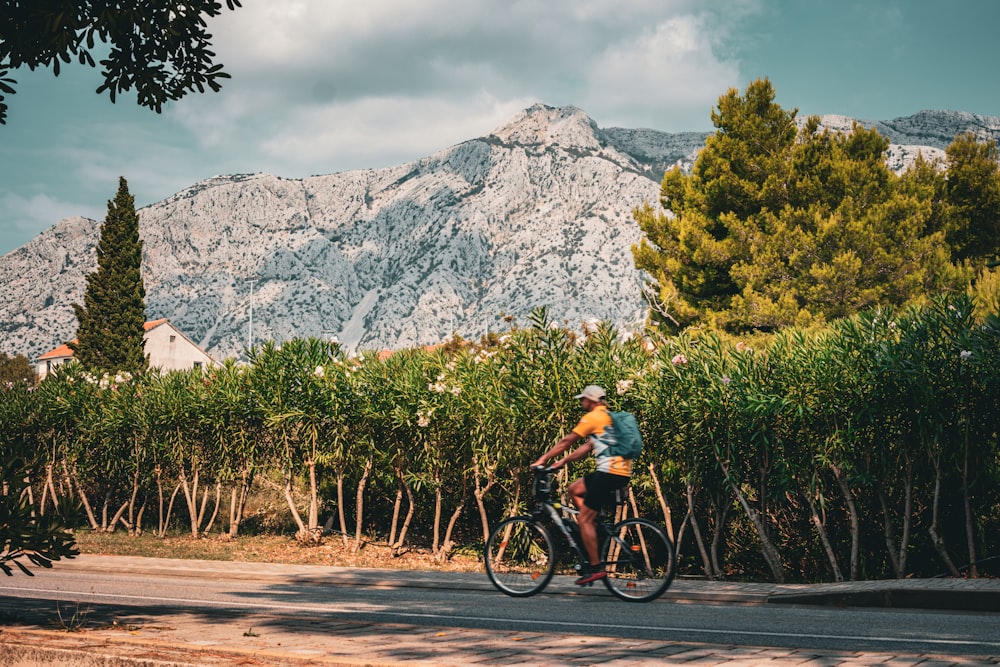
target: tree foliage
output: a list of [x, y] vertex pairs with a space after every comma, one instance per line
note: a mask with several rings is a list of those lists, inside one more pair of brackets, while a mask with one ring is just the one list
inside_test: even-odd
[[887, 138], [856, 123], [848, 133], [821, 129], [819, 117], [810, 117], [797, 129], [796, 110], [786, 111], [774, 102], [773, 86], [765, 79], [750, 84], [742, 95], [734, 88], [721, 97], [711, 119], [718, 130], [708, 140], [689, 175], [675, 168], [663, 176], [660, 211], [648, 204], [634, 212], [645, 237], [633, 250], [636, 265], [651, 276], [647, 291], [655, 319], [677, 329], [699, 323], [735, 332], [817, 324], [881, 305], [901, 306], [924, 303], [928, 294], [961, 290], [985, 257], [996, 253], [1000, 215], [995, 144], [981, 144], [972, 136], [959, 137], [948, 150], [948, 169], [920, 158], [911, 169], [898, 177], [886, 165]]
[[125, 179], [120, 177], [118, 192], [114, 200], [108, 202], [108, 210], [97, 247], [97, 270], [87, 276], [87, 286], [84, 297], [84, 305], [73, 304], [78, 323], [77, 340], [70, 344], [78, 361], [91, 372], [114, 374], [120, 371], [134, 373], [144, 371], [149, 364], [144, 352], [145, 290], [141, 274], [142, 242], [139, 236], [138, 216]]
[[[8, 77], [11, 69], [50, 67], [58, 77], [63, 64], [77, 60], [80, 64], [97, 67], [93, 56], [109, 46], [107, 56], [99, 62], [104, 81], [96, 90], [98, 94], [107, 91], [113, 103], [117, 94], [136, 89], [138, 103], [159, 113], [164, 103], [182, 98], [189, 92], [221, 89], [220, 79], [230, 78], [215, 62], [206, 20], [222, 13], [222, 4], [213, 0], [176, 0], [168, 2], [110, 2], [99, 0], [48, 0], [41, 2], [18, 0], [0, 0], [0, 124], [6, 123], [7, 106], [3, 96], [13, 94], [15, 80]], [[225, 0], [229, 10], [242, 6], [240, 0]]]
[[35, 404], [31, 396], [31, 387], [20, 383], [0, 388], [0, 485], [0, 571], [10, 576], [14, 566], [29, 576], [33, 574], [23, 561], [27, 560], [33, 565], [49, 568], [52, 562], [78, 554], [72, 535], [64, 530], [57, 513], [44, 514], [33, 503], [31, 482], [37, 479], [44, 457], [38, 450], [33, 431]]
[[31, 364], [30, 360], [22, 354], [10, 356], [3, 352], [0, 352], [0, 385], [5, 385], [9, 383], [21, 383], [34, 384], [36, 377], [35, 370]]
[[980, 142], [975, 135], [967, 133], [957, 137], [946, 151], [948, 162], [945, 190], [947, 202], [951, 208], [952, 222], [948, 239], [957, 259], [971, 261], [981, 266], [983, 262], [997, 260], [997, 253], [1000, 246], [1000, 166], [997, 147], [995, 142]]

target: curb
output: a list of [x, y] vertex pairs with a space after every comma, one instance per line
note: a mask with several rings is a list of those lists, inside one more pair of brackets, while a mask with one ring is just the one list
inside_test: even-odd
[[1000, 611], [1000, 593], [992, 591], [967, 590], [963, 591], [949, 590], [927, 590], [888, 587], [871, 590], [818, 593], [779, 593], [768, 596], [765, 602], [779, 604], [824, 605], [829, 606], [921, 609], [954, 611], [995, 612]]

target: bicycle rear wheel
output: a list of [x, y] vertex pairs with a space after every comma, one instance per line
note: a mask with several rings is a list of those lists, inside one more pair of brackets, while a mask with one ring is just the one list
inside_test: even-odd
[[484, 556], [488, 576], [493, 585], [503, 593], [516, 597], [527, 597], [540, 592], [550, 581], [554, 572], [556, 556], [552, 541], [547, 531], [528, 517], [515, 517], [502, 522], [491, 533], [486, 545]]
[[603, 580], [607, 588], [619, 598], [630, 601], [645, 602], [655, 599], [663, 593], [673, 580], [675, 569], [675, 554], [673, 545], [663, 530], [651, 521], [634, 517], [621, 522], [614, 526], [610, 535], [605, 538], [601, 550], [602, 560], [606, 563], [607, 577]]

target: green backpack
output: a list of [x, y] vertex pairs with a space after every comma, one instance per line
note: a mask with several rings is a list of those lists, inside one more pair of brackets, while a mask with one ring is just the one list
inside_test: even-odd
[[604, 443], [608, 445], [608, 453], [612, 456], [617, 456], [630, 460], [637, 460], [641, 454], [643, 445], [641, 434], [634, 415], [628, 411], [608, 412], [612, 420], [612, 426], [605, 431], [601, 438]]

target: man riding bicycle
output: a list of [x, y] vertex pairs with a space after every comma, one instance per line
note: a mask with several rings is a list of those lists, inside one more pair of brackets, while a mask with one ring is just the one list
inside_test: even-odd
[[597, 517], [603, 507], [613, 503], [615, 491], [628, 485], [633, 461], [617, 456], [610, 456], [607, 444], [601, 438], [612, 423], [605, 400], [607, 392], [598, 385], [590, 385], [573, 398], [580, 399], [585, 414], [576, 426], [535, 462], [533, 466], [544, 466], [547, 460], [562, 454], [580, 440], [586, 440], [583, 444], [553, 464], [552, 469], [564, 468], [568, 463], [584, 458], [593, 450], [596, 460], [596, 469], [571, 483], [567, 490], [579, 512], [577, 516], [581, 538], [589, 560], [590, 571], [581, 572], [582, 576], [575, 581], [576, 585], [586, 585], [607, 577], [605, 566], [599, 561], [596, 522]]

